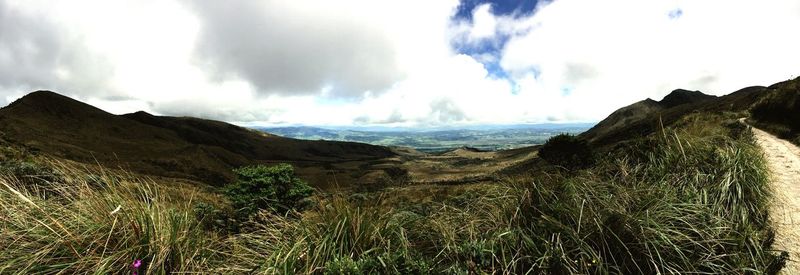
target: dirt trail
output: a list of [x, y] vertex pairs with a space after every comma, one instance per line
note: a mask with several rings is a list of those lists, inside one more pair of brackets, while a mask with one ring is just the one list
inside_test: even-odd
[[759, 129], [753, 128], [753, 132], [758, 144], [762, 147], [772, 175], [772, 187], [774, 194], [774, 199], [771, 207], [770, 218], [776, 230], [776, 238], [772, 248], [780, 250], [788, 251], [790, 255], [789, 261], [781, 274], [800, 274], [800, 148], [788, 141], [780, 139]]

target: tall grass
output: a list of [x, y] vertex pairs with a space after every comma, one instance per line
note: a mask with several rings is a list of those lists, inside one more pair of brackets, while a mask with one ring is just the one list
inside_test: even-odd
[[283, 273], [322, 273], [331, 274], [374, 273], [408, 274], [423, 273], [429, 269], [425, 261], [415, 257], [408, 239], [406, 228], [419, 217], [381, 208], [376, 205], [360, 205], [349, 202], [342, 196], [334, 196], [325, 200], [314, 210], [306, 213], [300, 220], [293, 221], [289, 219], [264, 212], [253, 222], [256, 230], [242, 234], [232, 239], [233, 254], [238, 258], [233, 266], [228, 266], [233, 270], [247, 270], [264, 274]]
[[638, 160], [619, 158], [603, 167], [566, 178], [544, 178], [528, 185], [529, 198], [521, 206], [526, 216], [521, 225], [531, 238], [524, 246], [534, 255], [541, 255], [540, 260], [529, 264], [532, 269], [549, 273], [634, 273], [653, 274], [716, 273], [742, 273], [768, 270], [774, 259], [768, 251], [768, 230], [766, 226], [766, 205], [769, 195], [766, 170], [762, 159], [753, 145], [729, 140], [718, 144], [713, 137], [695, 137], [673, 133], [658, 141], [655, 148], [647, 150], [646, 157]]
[[496, 183], [468, 189], [440, 201], [421, 203], [382, 203], [411, 189], [363, 195], [354, 200], [345, 195], [318, 195], [317, 206], [304, 212], [280, 216], [265, 211], [241, 225], [241, 232], [233, 233], [205, 228], [191, 210], [196, 201], [212, 201], [217, 198], [192, 188], [160, 185], [134, 177], [104, 175], [87, 177], [87, 172], [62, 165], [58, 170], [63, 179], [37, 184], [9, 177], [0, 177], [0, 250], [0, 273], [130, 273], [130, 264], [137, 259], [144, 260], [140, 272], [159, 273], [285, 274], [290, 273], [337, 274], [662, 274], [774, 274], [786, 259], [771, 249], [772, 234], [767, 219], [770, 196], [765, 160], [747, 132], [724, 128], [721, 117], [694, 114], [672, 127], [605, 152], [597, 166], [579, 171], [558, 171], [511, 178]]
[[212, 233], [201, 231], [195, 218], [188, 209], [192, 204], [192, 196], [196, 191], [189, 189], [180, 189], [186, 196], [181, 198], [166, 195], [167, 190], [151, 181], [141, 178], [96, 174], [62, 163], [50, 162], [63, 177], [57, 181], [46, 181], [36, 185], [20, 184], [31, 181], [12, 177], [0, 177], [0, 250], [0, 274], [48, 274], [62, 273], [72, 274], [89, 272], [99, 274], [132, 272], [131, 265], [137, 259], [143, 262], [138, 273], [203, 272], [219, 243]]
[[675, 127], [609, 152], [598, 166], [575, 173], [550, 173], [512, 179], [459, 207], [446, 206], [425, 218], [429, 240], [440, 252], [436, 257], [439, 271], [505, 273], [591, 274], [624, 273], [628, 274], [743, 273], [773, 273], [781, 267], [785, 258], [770, 250], [772, 235], [767, 219], [767, 205], [770, 199], [767, 169], [760, 151], [752, 141], [751, 133], [742, 133], [722, 127], [722, 118], [708, 115], [689, 116]]

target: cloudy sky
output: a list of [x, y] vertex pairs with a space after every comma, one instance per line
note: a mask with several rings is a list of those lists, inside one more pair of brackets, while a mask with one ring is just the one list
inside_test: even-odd
[[163, 115], [204, 117], [247, 125], [264, 124], [427, 126], [452, 125], [598, 121], [617, 108], [648, 97], [658, 100], [677, 87], [721, 95], [748, 86], [770, 84], [800, 75], [800, 0], [739, 0], [563, 0], [547, 1], [417, 0], [389, 1], [365, 0], [285, 0], [279, 1], [217, 0], [0, 0], [0, 105], [4, 105], [35, 89], [53, 90], [118, 114], [142, 110]]

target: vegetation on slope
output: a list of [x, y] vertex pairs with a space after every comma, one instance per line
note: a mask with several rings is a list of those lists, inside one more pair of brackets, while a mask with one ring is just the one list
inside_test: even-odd
[[800, 145], [800, 78], [776, 84], [770, 87], [765, 91], [765, 95], [751, 108], [752, 118], [750, 122], [753, 123], [759, 127], [775, 134], [779, 137], [789, 140]]
[[584, 168], [588, 167], [594, 164], [595, 160], [592, 150], [586, 141], [569, 134], [559, 134], [549, 139], [539, 150], [539, 156], [550, 163], [567, 169]]
[[546, 274], [585, 273], [600, 274], [615, 273], [672, 274], [695, 273], [774, 273], [786, 258], [770, 250], [772, 235], [767, 219], [767, 202], [770, 196], [764, 159], [745, 128], [718, 115], [694, 114], [679, 120], [674, 126], [644, 138], [632, 140], [603, 155], [595, 166], [581, 170], [533, 174], [462, 190], [432, 200], [401, 203], [404, 193], [416, 197], [427, 192], [414, 186], [364, 194], [316, 194], [316, 206], [299, 214], [281, 215], [265, 210], [242, 224], [239, 234], [205, 227], [192, 210], [198, 201], [226, 208], [217, 195], [183, 187], [160, 186], [146, 180], [102, 174], [87, 178], [84, 170], [55, 165], [60, 178], [46, 180], [35, 188], [13, 177], [0, 177], [0, 250], [0, 273], [129, 273], [135, 260], [142, 260], [139, 272], [263, 273], [295, 273], [362, 274], [371, 273], [419, 274], [440, 273], [542, 273]]
[[[395, 156], [390, 149], [378, 146], [348, 142], [318, 141], [306, 141], [280, 137], [222, 122], [188, 117], [175, 117], [155, 116], [142, 112], [125, 115], [114, 115], [82, 102], [48, 91], [37, 91], [29, 94], [0, 109], [0, 133], [8, 140], [55, 157], [90, 164], [98, 163], [110, 168], [123, 167], [128, 170], [147, 175], [185, 179], [218, 186], [226, 184], [235, 179], [233, 169], [244, 165], [275, 161], [292, 162], [319, 167], [349, 161], [368, 161]], [[341, 173], [342, 178], [349, 173]], [[313, 182], [321, 185], [325, 182]]]
[[682, 90], [674, 91], [659, 102], [647, 99], [619, 109], [590, 129], [579, 136], [589, 141], [590, 145], [597, 146], [613, 145], [621, 141], [628, 140], [634, 137], [646, 136], [659, 131], [662, 125], [672, 125], [689, 113], [719, 113], [723, 112], [738, 113], [745, 113], [761, 96], [766, 88], [758, 86], [744, 88], [724, 96], [716, 97], [705, 95], [699, 92], [690, 92]]

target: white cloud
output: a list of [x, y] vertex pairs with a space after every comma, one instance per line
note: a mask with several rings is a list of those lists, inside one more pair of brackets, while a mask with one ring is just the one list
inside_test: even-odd
[[23, 94], [17, 90], [56, 89], [80, 94], [83, 90], [96, 90], [96, 95], [111, 96], [115, 94], [109, 87], [107, 80], [110, 66], [102, 57], [91, 55], [82, 42], [79, 35], [67, 29], [60, 27], [57, 21], [53, 20], [43, 11], [26, 9], [15, 4], [0, 1], [0, 89], [10, 91], [6, 96], [17, 97]]
[[[800, 41], [792, 35], [800, 24], [800, 3], [791, 0], [745, 1], [710, 1], [558, 0], [540, 6], [531, 14], [496, 15], [491, 4], [480, 5], [472, 12], [473, 21], [452, 21], [458, 1], [377, 1], [363, 0], [327, 1], [227, 1], [223, 4], [208, 1], [104, 0], [0, 0], [0, 73], [0, 95], [10, 101], [31, 89], [48, 88], [71, 95], [116, 113], [140, 110], [169, 115], [189, 115], [244, 123], [331, 124], [388, 124], [401, 126], [454, 124], [600, 120], [617, 108], [648, 97], [656, 99], [679, 87], [721, 95], [749, 85], [766, 85], [789, 78], [800, 68]], [[499, 52], [461, 54], [458, 45], [476, 46], [486, 42], [501, 48]], [[509, 78], [487, 71], [484, 64], [499, 64]], [[26, 46], [12, 41], [40, 41]]]
[[468, 37], [472, 41], [491, 38], [495, 36], [497, 32], [497, 27], [498, 21], [496, 16], [492, 13], [491, 4], [483, 4], [476, 7], [473, 12], [473, 23], [469, 31]]
[[394, 36], [391, 29], [396, 12], [373, 1], [261, 1], [237, 0], [233, 1], [188, 1], [202, 23], [197, 50], [199, 60], [220, 79], [241, 78], [253, 83], [260, 93], [289, 95], [306, 94], [317, 94], [325, 87], [330, 87], [332, 95], [358, 97], [366, 91], [382, 92], [404, 76], [397, 59], [399, 49], [393, 40]]
[[[766, 85], [789, 78], [800, 66], [800, 52], [795, 51], [800, 45], [800, 40], [788, 35], [800, 22], [800, 7], [797, 1], [643, 1], [625, 0], [598, 1], [582, 0], [561, 0], [542, 7], [531, 17], [519, 19], [517, 24], [535, 26], [526, 34], [513, 36], [504, 49], [501, 64], [515, 79], [533, 81], [533, 88], [523, 83], [521, 89], [571, 90], [571, 94], [561, 97], [565, 105], [572, 106], [590, 105], [576, 110], [564, 110], [580, 117], [599, 119], [620, 106], [648, 97], [659, 99], [674, 88], [685, 88], [720, 95], [751, 85]], [[534, 70], [541, 74], [534, 80], [529, 79], [528, 73]], [[681, 10], [681, 17], [670, 18], [670, 14], [677, 9]]]

